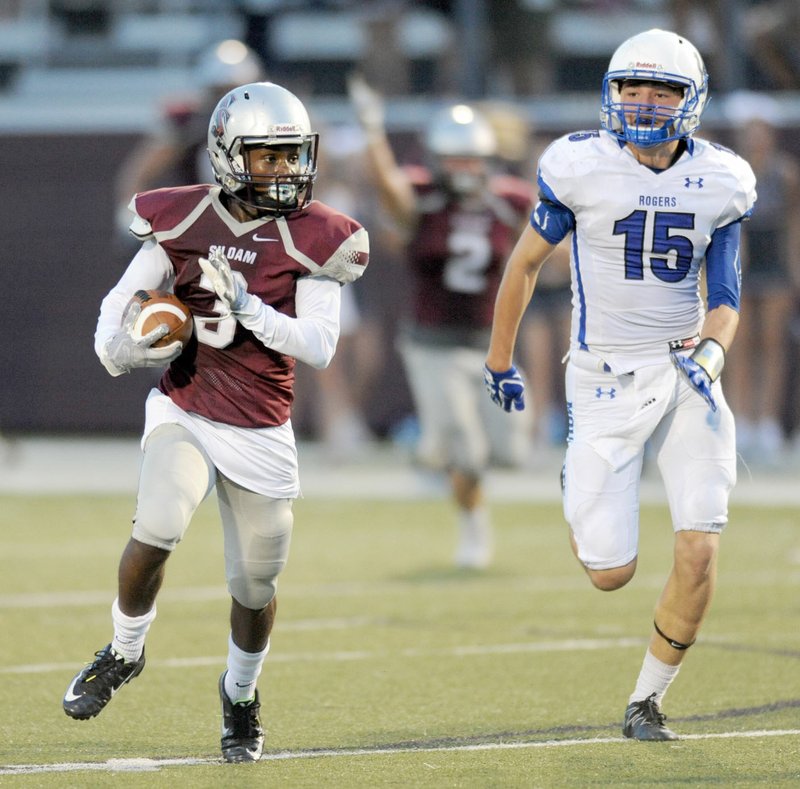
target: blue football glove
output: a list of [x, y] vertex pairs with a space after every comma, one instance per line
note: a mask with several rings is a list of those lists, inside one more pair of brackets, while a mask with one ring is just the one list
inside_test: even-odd
[[686, 379], [691, 387], [705, 399], [712, 411], [717, 411], [717, 405], [711, 391], [712, 384], [719, 376], [725, 363], [725, 353], [721, 344], [710, 338], [704, 338], [690, 356], [683, 356], [676, 353], [672, 353], [672, 360], [678, 370]]
[[512, 365], [509, 369], [503, 372], [496, 372], [484, 365], [483, 371], [485, 384], [491, 400], [507, 412], [511, 412], [512, 407], [519, 412], [525, 408], [524, 395], [525, 383], [516, 368]]

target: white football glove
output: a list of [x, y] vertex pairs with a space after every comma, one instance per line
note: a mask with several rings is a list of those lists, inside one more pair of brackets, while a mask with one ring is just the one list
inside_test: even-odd
[[201, 268], [210, 281], [215, 291], [223, 303], [234, 313], [241, 312], [247, 304], [251, 294], [248, 293], [246, 283], [242, 275], [238, 272], [233, 272], [224, 253], [217, 247], [210, 253], [208, 258], [200, 257], [198, 261]]
[[169, 333], [169, 327], [165, 324], [161, 324], [137, 341], [132, 337], [132, 329], [141, 311], [141, 305], [134, 301], [127, 311], [120, 328], [105, 344], [102, 356], [102, 362], [111, 375], [117, 376], [138, 368], [165, 366], [179, 356], [183, 347], [178, 340], [166, 346], [156, 348], [152, 345]]
[[383, 131], [385, 123], [385, 109], [383, 100], [380, 94], [370, 87], [363, 77], [359, 74], [354, 73], [347, 76], [347, 83], [348, 93], [350, 100], [360, 124], [366, 132], [375, 131]]

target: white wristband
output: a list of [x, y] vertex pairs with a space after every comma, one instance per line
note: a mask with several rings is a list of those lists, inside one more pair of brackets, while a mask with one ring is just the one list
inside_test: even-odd
[[712, 338], [704, 338], [699, 344], [690, 357], [708, 373], [709, 377], [712, 382], [716, 381], [721, 373], [725, 363], [725, 352], [723, 346], [717, 341]]

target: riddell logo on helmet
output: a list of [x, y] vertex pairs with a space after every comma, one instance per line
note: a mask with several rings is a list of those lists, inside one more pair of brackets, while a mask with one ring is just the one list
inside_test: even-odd
[[300, 131], [297, 124], [277, 124], [272, 126], [272, 132], [278, 134], [297, 133]]
[[663, 65], [653, 62], [645, 62], [637, 61], [630, 64], [629, 68], [636, 69], [641, 69], [657, 71], [663, 71]]

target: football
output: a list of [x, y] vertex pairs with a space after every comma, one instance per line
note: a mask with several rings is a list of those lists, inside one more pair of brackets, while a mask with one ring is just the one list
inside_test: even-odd
[[170, 331], [166, 336], [154, 343], [153, 347], [162, 347], [170, 344], [178, 340], [184, 347], [191, 337], [193, 329], [193, 320], [191, 312], [175, 295], [167, 291], [155, 290], [139, 290], [134, 294], [126, 308], [126, 313], [133, 303], [138, 303], [141, 307], [141, 312], [134, 324], [131, 331], [133, 338], [138, 340], [163, 323], [169, 327]]

